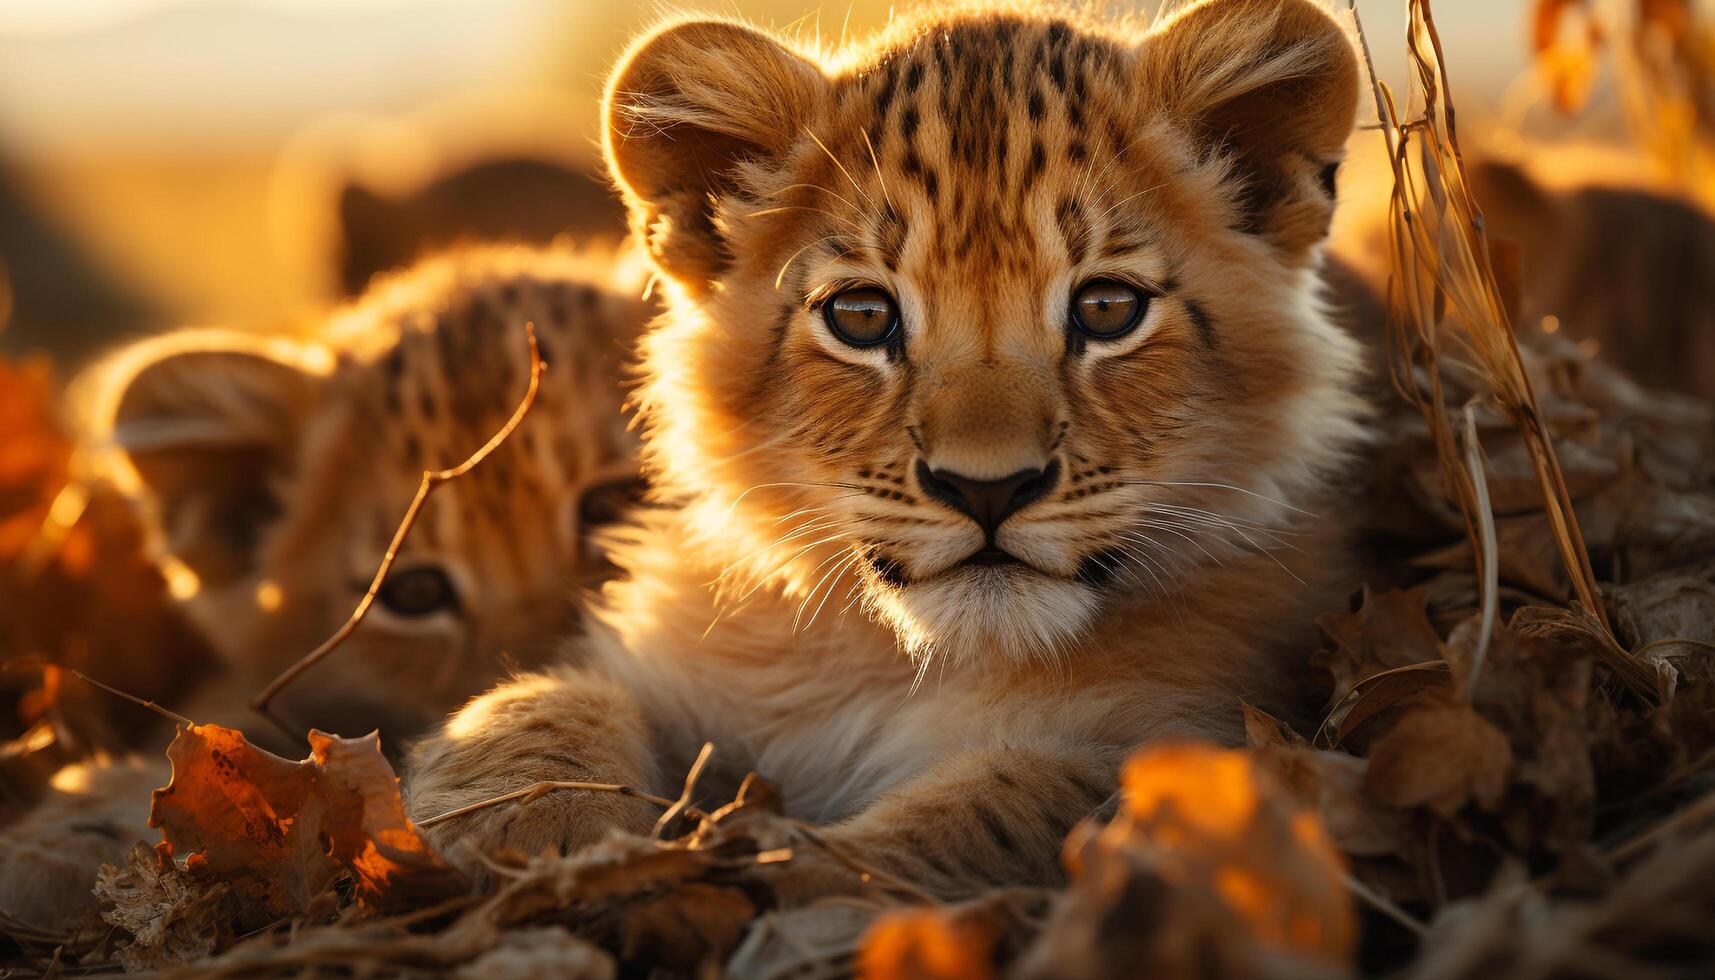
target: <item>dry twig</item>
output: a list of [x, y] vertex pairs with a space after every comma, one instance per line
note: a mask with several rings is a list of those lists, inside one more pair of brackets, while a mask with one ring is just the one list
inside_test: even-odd
[[406, 537], [431, 493], [439, 486], [462, 476], [484, 460], [513, 433], [533, 406], [546, 365], [540, 356], [533, 324], [526, 322], [525, 327], [530, 353], [530, 375], [527, 389], [510, 418], [488, 441], [458, 465], [443, 470], [425, 470], [417, 491], [399, 524], [368, 589], [344, 624], [327, 640], [284, 671], [266, 686], [251, 703], [253, 708], [293, 738], [301, 737], [285, 721], [270, 710], [271, 701], [287, 686], [338, 648], [357, 628], [373, 603]]
[[9, 660], [0, 665], [0, 670], [33, 666], [43, 668], [50, 668], [63, 671], [102, 691], [125, 700], [170, 720], [182, 727], [195, 727], [195, 722], [151, 700], [144, 699], [107, 684], [73, 667], [51, 662], [42, 657], [30, 656]]
[[[627, 785], [572, 781], [542, 781], [523, 788], [479, 801], [417, 821], [415, 826], [424, 828], [474, 812], [515, 801], [527, 804], [549, 793], [564, 790], [590, 792], [612, 793], [642, 800], [666, 808], [674, 807], [677, 802]], [[706, 816], [701, 810], [687, 806], [679, 811], [695, 820]]]

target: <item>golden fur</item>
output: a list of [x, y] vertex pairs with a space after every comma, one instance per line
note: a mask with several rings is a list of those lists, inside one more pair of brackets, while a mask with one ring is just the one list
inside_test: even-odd
[[[407, 778], [410, 810], [420, 818], [548, 778], [635, 782], [668, 793], [704, 739], [718, 747], [703, 793], [713, 799], [749, 768], [781, 783], [789, 812], [828, 823], [827, 836], [935, 892], [955, 896], [987, 883], [1054, 880], [1060, 836], [1111, 794], [1117, 762], [1138, 742], [1176, 736], [1239, 739], [1238, 696], [1271, 701], [1283, 693], [1281, 658], [1342, 579], [1327, 521], [1330, 478], [1359, 434], [1355, 345], [1329, 324], [1313, 294], [1318, 248], [1333, 208], [1333, 176], [1358, 103], [1358, 66], [1343, 30], [1308, 0], [1207, 0], [1149, 28], [1093, 23], [1023, 5], [962, 7], [903, 22], [871, 43], [818, 57], [730, 21], [673, 22], [636, 43], [611, 77], [605, 109], [607, 157], [669, 296], [669, 310], [644, 338], [644, 454], [660, 503], [613, 551], [626, 576], [608, 586], [570, 666], [519, 678], [473, 701], [415, 751]], [[647, 827], [645, 807], [565, 792], [435, 825], [442, 843], [574, 848], [616, 827]], [[1032, 470], [1047, 489], [992, 534], [937, 498], [923, 469], [981, 481]], [[1067, 327], [1069, 294], [1092, 276], [1135, 282], [1153, 296], [1142, 326], [1118, 340], [1089, 340]], [[859, 349], [838, 342], [820, 313], [833, 292], [861, 284], [897, 296], [904, 329], [884, 346]], [[859, 887], [841, 868], [802, 853], [784, 873], [788, 901]], [[987, 545], [1013, 560], [971, 563]]]
[[[234, 725], [291, 758], [305, 751], [261, 723], [247, 705], [267, 681], [335, 632], [365, 590], [425, 468], [452, 466], [485, 442], [512, 413], [529, 377], [525, 321], [534, 322], [548, 367], [533, 412], [481, 466], [435, 491], [397, 557], [393, 575], [438, 567], [456, 588], [455, 606], [418, 615], [400, 615], [382, 597], [347, 643], [278, 698], [278, 710], [295, 723], [356, 736], [381, 727], [391, 748], [516, 667], [540, 666], [552, 649], [543, 641], [576, 623], [584, 594], [610, 571], [584, 524], [612, 520], [615, 501], [603, 499], [636, 478], [636, 445], [622, 415], [621, 366], [648, 314], [638, 278], [620, 264], [553, 250], [465, 249], [380, 281], [361, 299], [299, 339], [199, 329], [146, 340], [120, 353], [91, 377], [91, 445], [111, 448], [110, 475], [135, 490], [188, 616], [225, 659], [220, 673], [175, 707], [198, 721]], [[65, 912], [87, 901], [95, 870], [147, 836], [149, 789], [166, 784], [169, 767], [157, 751], [146, 759], [68, 768], [45, 802], [0, 833], [0, 910], [25, 921], [58, 928]]]

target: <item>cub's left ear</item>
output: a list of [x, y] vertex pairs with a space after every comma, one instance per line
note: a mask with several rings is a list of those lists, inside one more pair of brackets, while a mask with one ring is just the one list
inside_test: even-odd
[[683, 21], [641, 39], [622, 60], [609, 81], [603, 108], [606, 157], [631, 209], [633, 227], [660, 269], [697, 294], [725, 269], [729, 256], [716, 219], [714, 201], [739, 187], [744, 168], [778, 161], [802, 136], [804, 128], [824, 101], [829, 84], [818, 65], [763, 32], [727, 21]]
[[1301, 260], [1326, 234], [1333, 207], [1336, 170], [1356, 121], [1361, 71], [1350, 39], [1340, 25], [1311, 0], [1204, 0], [1180, 11], [1143, 41], [1137, 54], [1144, 98], [1176, 117], [1203, 145], [1203, 150], [1232, 157], [1244, 188], [1239, 197], [1246, 229], [1271, 241], [1291, 260]]

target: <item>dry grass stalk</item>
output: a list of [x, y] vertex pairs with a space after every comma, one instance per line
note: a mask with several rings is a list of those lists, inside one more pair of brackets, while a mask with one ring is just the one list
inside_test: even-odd
[[489, 440], [458, 465], [440, 470], [425, 470], [417, 491], [405, 512], [366, 592], [344, 624], [327, 640], [284, 671], [266, 686], [251, 703], [255, 710], [293, 738], [302, 736], [270, 709], [271, 701], [287, 686], [338, 648], [358, 627], [376, 598], [400, 549], [428, 498], [436, 488], [465, 474], [483, 461], [517, 429], [533, 406], [546, 365], [540, 355], [533, 324], [525, 323], [525, 330], [530, 352], [530, 374], [527, 388], [512, 415]]
[[[1455, 432], [1442, 374], [1443, 361], [1471, 363], [1489, 384], [1493, 401], [1520, 430], [1530, 453], [1559, 552], [1569, 574], [1576, 599], [1611, 633], [1565, 479], [1518, 349], [1485, 234], [1483, 217], [1468, 189], [1439, 38], [1428, 0], [1409, 0], [1408, 46], [1410, 117], [1403, 115], [1388, 85], [1370, 75], [1395, 180], [1390, 206], [1390, 370], [1395, 388], [1424, 415], [1433, 436], [1445, 485], [1464, 515], [1480, 572], [1492, 561], [1493, 544], [1483, 530], [1486, 519], [1468, 456]], [[1640, 696], [1655, 698], [1654, 686], [1638, 682], [1649, 673], [1632, 663], [1615, 665]], [[1616, 657], [1636, 659], [1619, 649]]]

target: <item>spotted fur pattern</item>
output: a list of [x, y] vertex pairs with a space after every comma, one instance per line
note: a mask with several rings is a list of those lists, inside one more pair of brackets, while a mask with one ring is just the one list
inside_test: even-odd
[[[645, 457], [664, 501], [615, 552], [628, 577], [611, 585], [576, 651], [583, 667], [524, 678], [474, 701], [416, 753], [409, 779], [413, 812], [426, 816], [541, 778], [639, 781], [664, 791], [706, 738], [728, 778], [753, 768], [783, 785], [789, 811], [828, 823], [828, 835], [937, 893], [955, 896], [995, 882], [1053, 881], [1063, 831], [1108, 797], [1119, 758], [1138, 742], [1167, 737], [1239, 738], [1238, 697], [1276, 701], [1284, 689], [1279, 653], [1343, 583], [1331, 522], [1331, 478], [1360, 432], [1354, 345], [1327, 321], [1314, 294], [1318, 249], [1333, 209], [1334, 175], [1357, 109], [1357, 63], [1343, 30], [1309, 0], [1205, 0], [1156, 25], [1098, 23], [1021, 4], [933, 10], [847, 50], [811, 54], [739, 24], [676, 22], [637, 42], [609, 84], [607, 151], [640, 238], [666, 282], [670, 309], [644, 339]], [[579, 844], [616, 819], [569, 793], [437, 825], [440, 836], [530, 848]], [[1090, 281], [1126, 282], [1149, 298], [1146, 317], [1123, 337], [1092, 339], [1069, 322], [1071, 296]], [[927, 473], [990, 481], [1033, 472], [1034, 498], [987, 534]], [[875, 347], [843, 343], [825, 320], [830, 297], [861, 286], [894, 298], [901, 328]], [[844, 870], [800, 854], [781, 885], [790, 900], [859, 886]], [[646, 752], [614, 746], [614, 717], [640, 732]]]

